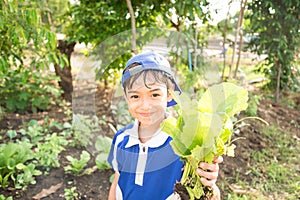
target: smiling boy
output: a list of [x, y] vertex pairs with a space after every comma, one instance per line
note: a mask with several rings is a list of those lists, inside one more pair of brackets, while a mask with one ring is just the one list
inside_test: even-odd
[[[122, 75], [122, 84], [125, 98], [127, 102], [130, 114], [135, 118], [135, 122], [118, 131], [115, 135], [112, 144], [108, 160], [115, 172], [115, 176], [109, 194], [108, 200], [118, 200], [122, 199], [127, 200], [151, 200], [179, 199], [173, 192], [174, 184], [181, 179], [183, 163], [180, 159], [173, 151], [170, 145], [171, 137], [160, 129], [161, 123], [168, 117], [167, 108], [176, 104], [169, 91], [173, 90], [181, 93], [181, 89], [176, 82], [171, 71], [169, 62], [162, 56], [153, 52], [147, 52], [135, 56], [128, 61]], [[218, 163], [223, 161], [219, 158], [214, 164], [200, 163], [201, 168], [197, 170], [198, 174], [203, 177], [202, 180], [203, 184], [212, 187], [216, 193], [215, 199], [219, 199], [219, 191], [215, 183], [218, 176]]]

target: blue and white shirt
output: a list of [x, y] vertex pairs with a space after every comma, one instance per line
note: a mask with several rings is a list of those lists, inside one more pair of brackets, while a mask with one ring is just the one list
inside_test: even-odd
[[135, 199], [144, 200], [164, 200], [172, 195], [175, 183], [180, 180], [182, 173], [183, 163], [180, 159], [174, 152], [170, 144], [172, 138], [166, 133], [160, 130], [157, 131], [150, 140], [145, 143], [141, 143], [138, 137], [138, 123], [136, 120], [135, 123], [131, 124], [120, 130], [115, 134], [108, 159], [108, 161], [114, 170], [120, 174], [120, 175], [116, 191], [117, 200], [137, 200]]

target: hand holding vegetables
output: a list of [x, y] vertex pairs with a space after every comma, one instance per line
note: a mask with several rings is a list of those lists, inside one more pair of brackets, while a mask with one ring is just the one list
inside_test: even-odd
[[224, 157], [220, 156], [215, 159], [214, 160], [212, 164], [209, 164], [204, 162], [200, 162], [199, 167], [197, 170], [197, 172], [201, 177], [201, 181], [203, 185], [208, 187], [212, 188], [213, 192], [213, 194], [212, 199], [216, 199], [217, 200], [221, 199], [220, 196], [220, 192], [218, 187], [216, 184], [219, 172], [219, 164], [223, 162], [223, 158]]
[[223, 158], [222, 156], [218, 156], [213, 162], [213, 164], [209, 164], [204, 162], [200, 162], [199, 167], [196, 171], [201, 177], [201, 181], [204, 186], [207, 186], [212, 188], [215, 187], [218, 176], [219, 168], [219, 164], [223, 162]]

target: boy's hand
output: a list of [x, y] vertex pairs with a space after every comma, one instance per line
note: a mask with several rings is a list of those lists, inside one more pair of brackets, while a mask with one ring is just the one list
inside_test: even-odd
[[212, 164], [209, 164], [204, 162], [200, 162], [199, 167], [197, 170], [197, 172], [201, 177], [201, 181], [204, 186], [208, 186], [212, 188], [215, 188], [216, 186], [216, 182], [218, 177], [219, 169], [219, 164], [223, 162], [223, 158], [224, 157], [220, 156], [216, 158], [215, 158]]

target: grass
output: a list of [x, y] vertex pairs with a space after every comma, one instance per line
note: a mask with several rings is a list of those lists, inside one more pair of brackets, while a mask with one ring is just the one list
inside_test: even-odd
[[[299, 139], [295, 138], [294, 133], [284, 130], [277, 126], [268, 126], [258, 131], [265, 145], [266, 146], [259, 151], [255, 151], [250, 149], [243, 159], [248, 161], [247, 171], [242, 173], [242, 169], [237, 169], [232, 173], [232, 177], [225, 177], [224, 181], [218, 183], [221, 190], [225, 192], [222, 199], [227, 200], [269, 200], [275, 199], [296, 200], [300, 200], [300, 158], [299, 154], [300, 150]], [[250, 58], [242, 58], [239, 67], [246, 77], [247, 82], [254, 80], [263, 80], [265, 74], [253, 72], [258, 60], [255, 61]], [[281, 104], [293, 109], [298, 109], [294, 101], [293, 96], [289, 96], [283, 95]], [[220, 72], [222, 72], [223, 66], [223, 58], [214, 58], [212, 61], [213, 65], [218, 66]], [[228, 66], [231, 60], [231, 56], [227, 56], [225, 72], [225, 76], [228, 76], [229, 72], [229, 68]], [[261, 82], [257, 83], [254, 86], [259, 88], [266, 84], [266, 80]], [[291, 125], [297, 126], [296, 119], [291, 121]], [[234, 188], [228, 189], [228, 183], [235, 183], [235, 185], [229, 185]], [[256, 116], [256, 108], [252, 116]], [[240, 83], [240, 78], [235, 82]], [[232, 69], [234, 71], [235, 64]], [[242, 75], [241, 72], [238, 77]]]
[[274, 126], [269, 126], [259, 131], [263, 135], [263, 139], [267, 147], [259, 151], [250, 151], [248, 155], [250, 159], [247, 173], [251, 181], [248, 182], [240, 180], [239, 173], [236, 173], [235, 181], [234, 182], [244, 190], [243, 194], [237, 194], [237, 189], [235, 188], [236, 192], [230, 191], [224, 199], [243, 200], [257, 199], [261, 200], [277, 199], [296, 200], [300, 198], [300, 175], [299, 154], [300, 150], [299, 141], [296, 140], [291, 132], [281, 130], [279, 127]]

